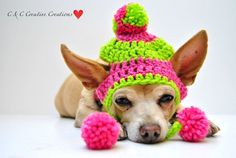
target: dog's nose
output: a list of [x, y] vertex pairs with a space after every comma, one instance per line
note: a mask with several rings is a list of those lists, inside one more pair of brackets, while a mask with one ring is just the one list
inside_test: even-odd
[[153, 143], [157, 142], [157, 141], [159, 137], [161, 132], [161, 128], [160, 125], [156, 124], [152, 124], [150, 125], [145, 125], [141, 126], [139, 131], [140, 135], [142, 138], [143, 143]]

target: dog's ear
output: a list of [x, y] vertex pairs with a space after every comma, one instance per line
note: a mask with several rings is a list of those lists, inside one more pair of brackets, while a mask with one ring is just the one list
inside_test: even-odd
[[76, 55], [72, 52], [63, 44], [61, 44], [61, 51], [65, 61], [68, 66], [71, 70], [78, 78], [81, 81], [85, 88], [91, 90], [91, 89], [95, 89], [107, 76], [108, 75], [105, 69], [100, 64], [95, 61], [81, 57]]
[[180, 47], [170, 60], [176, 73], [183, 83], [187, 86], [193, 84], [197, 74], [203, 63], [207, 53], [207, 43], [208, 39], [207, 34], [205, 30], [203, 30], [199, 32], [188, 41], [181, 47]]

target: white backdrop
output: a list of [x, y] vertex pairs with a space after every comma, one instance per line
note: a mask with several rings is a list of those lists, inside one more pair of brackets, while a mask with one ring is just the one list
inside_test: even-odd
[[[60, 43], [65, 43], [73, 50], [82, 56], [96, 59], [98, 55], [100, 47], [113, 37], [112, 26], [111, 21], [116, 10], [128, 2], [140, 2], [146, 9], [149, 16], [149, 32], [163, 38], [171, 44], [176, 50], [189, 38], [201, 29], [207, 29], [209, 37], [209, 44], [208, 55], [194, 85], [189, 90], [189, 94], [183, 104], [190, 105], [195, 105], [204, 109], [207, 113], [216, 114], [236, 114], [236, 97], [235, 92], [236, 88], [235, 84], [236, 78], [235, 71], [236, 65], [235, 61], [236, 45], [236, 1], [232, 0], [183, 0], [173, 1], [169, 0], [121, 1], [114, 1], [108, 0], [98, 1], [88, 0], [84, 1], [80, 0], [73, 0], [69, 1], [65, 0], [42, 0], [38, 1], [32, 0], [23, 0], [19, 1], [9, 0], [0, 0], [0, 61], [0, 114], [57, 114], [54, 105], [54, 97], [59, 87], [70, 72], [64, 63], [59, 50]], [[9, 11], [16, 12], [26, 11], [35, 12], [67, 12], [72, 13], [74, 9], [82, 9], [84, 13], [79, 20], [73, 16], [67, 17], [28, 17], [24, 16], [20, 17], [8, 16]]]

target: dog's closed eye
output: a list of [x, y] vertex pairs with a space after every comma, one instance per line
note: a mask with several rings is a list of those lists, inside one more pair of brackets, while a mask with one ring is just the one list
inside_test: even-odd
[[174, 98], [172, 95], [168, 94], [164, 94], [164, 96], [163, 94], [159, 100], [158, 99], [158, 104], [161, 106], [172, 101]]

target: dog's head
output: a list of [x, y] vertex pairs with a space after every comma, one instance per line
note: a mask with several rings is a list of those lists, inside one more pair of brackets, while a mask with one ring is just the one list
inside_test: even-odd
[[[111, 111], [120, 118], [120, 122], [126, 127], [129, 139], [136, 142], [149, 143], [153, 143], [164, 140], [168, 131], [168, 127], [169, 121], [177, 110], [178, 105], [176, 105], [175, 99], [177, 94], [173, 87], [165, 84], [148, 84], [144, 85], [136, 85], [123, 87], [115, 91], [112, 96]], [[181, 47], [172, 57], [170, 61], [176, 74], [185, 86], [188, 86], [193, 84], [197, 74], [203, 63], [207, 52], [207, 35], [205, 31], [200, 31]], [[101, 64], [95, 61], [78, 56], [71, 52], [66, 46], [62, 45], [61, 49], [64, 59], [69, 67], [82, 83], [86, 89], [93, 91], [108, 77], [107, 65]]]

